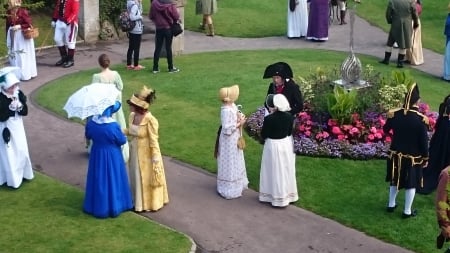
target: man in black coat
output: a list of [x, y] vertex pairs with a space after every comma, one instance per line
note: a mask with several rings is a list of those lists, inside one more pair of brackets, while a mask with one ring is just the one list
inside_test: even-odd
[[267, 95], [272, 94], [277, 94], [281, 93], [286, 97], [289, 102], [291, 109], [289, 112], [294, 116], [298, 113], [303, 110], [303, 100], [299, 85], [297, 85], [293, 79], [292, 71], [290, 67], [287, 63], [282, 62], [278, 62], [267, 66], [263, 78], [272, 78], [272, 81], [269, 86], [268, 90]]
[[428, 118], [418, 111], [418, 103], [420, 99], [418, 86], [414, 83], [409, 89], [405, 97], [403, 108], [392, 110], [388, 112], [387, 120], [383, 128], [384, 134], [392, 134], [392, 140], [387, 160], [387, 167], [386, 182], [389, 182], [389, 203], [387, 209], [388, 212], [393, 212], [396, 207], [396, 197], [399, 189], [405, 189], [405, 204], [402, 216], [404, 218], [416, 216], [416, 210], [411, 210], [412, 205], [417, 188], [421, 188], [422, 172], [422, 168], [427, 165], [428, 157]]
[[437, 188], [439, 175], [444, 168], [450, 165], [450, 120], [449, 116], [450, 112], [450, 95], [447, 95], [442, 102], [439, 107], [439, 115], [435, 126], [435, 130], [433, 135], [431, 138], [429, 146], [429, 159], [427, 168], [424, 169], [423, 176], [423, 188], [418, 189], [418, 193], [423, 194], [430, 194]]

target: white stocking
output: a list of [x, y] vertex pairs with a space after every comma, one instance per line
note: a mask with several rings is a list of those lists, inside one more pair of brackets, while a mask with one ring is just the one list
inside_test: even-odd
[[415, 193], [416, 189], [414, 188], [410, 188], [412, 189], [407, 189], [405, 192], [405, 202], [404, 213], [408, 215], [411, 214], [411, 209], [413, 201], [415, 196]]
[[395, 207], [396, 203], [396, 198], [398, 191], [396, 186], [390, 186], [389, 191], [389, 202], [388, 207]]

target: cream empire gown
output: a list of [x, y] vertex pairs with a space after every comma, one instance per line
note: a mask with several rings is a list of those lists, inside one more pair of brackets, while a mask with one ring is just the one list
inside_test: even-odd
[[[120, 74], [116, 71], [111, 71], [104, 73], [97, 73], [93, 75], [92, 79], [92, 83], [103, 83], [115, 85], [115, 86], [120, 92], [116, 100], [122, 104], [122, 97], [123, 83]], [[126, 122], [122, 106], [117, 112], [112, 115], [112, 118], [116, 120], [122, 129], [126, 129]], [[129, 145], [127, 141], [122, 147], [122, 154], [124, 158], [125, 163], [128, 163], [129, 157]], [[90, 146], [89, 149], [90, 151]]]
[[[129, 118], [129, 129], [125, 129], [125, 134], [131, 137], [129, 142], [130, 148], [129, 171], [130, 184], [132, 191], [135, 211], [156, 211], [160, 209], [169, 202], [168, 193], [163, 163], [158, 140], [158, 134], [159, 124], [156, 118], [148, 111], [139, 125], [134, 125], [133, 121], [135, 113], [131, 112]], [[155, 159], [159, 162], [154, 163]]]

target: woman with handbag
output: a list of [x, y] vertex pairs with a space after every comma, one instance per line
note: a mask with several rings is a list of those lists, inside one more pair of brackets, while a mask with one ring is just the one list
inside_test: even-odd
[[10, 65], [19, 67], [21, 71], [20, 80], [25, 81], [37, 76], [37, 71], [34, 40], [33, 38], [25, 38], [23, 32], [29, 29], [33, 29], [31, 18], [26, 8], [21, 7], [21, 0], [8, 0], [8, 8], [6, 14], [7, 41], [8, 55]]
[[131, 137], [129, 144], [130, 148], [129, 169], [129, 174], [134, 201], [134, 208], [136, 212], [149, 211], [156, 211], [160, 209], [169, 202], [167, 186], [165, 175], [163, 162], [158, 140], [159, 136], [159, 125], [158, 121], [149, 110], [150, 105], [155, 101], [155, 91], [144, 86], [140, 93], [132, 95], [127, 102], [130, 106], [129, 124], [129, 128], [124, 130], [125, 134]]
[[242, 196], [243, 189], [247, 189], [248, 185], [248, 180], [246, 170], [243, 150], [243, 146], [238, 146], [239, 139], [242, 135], [242, 127], [245, 122], [245, 117], [238, 109], [235, 103], [239, 95], [239, 85], [234, 85], [229, 87], [224, 87], [219, 90], [219, 98], [222, 103], [220, 115], [221, 119], [221, 128], [219, 136], [217, 159], [218, 168], [217, 171], [217, 191], [219, 195], [226, 199], [233, 199]]
[[180, 22], [180, 16], [178, 12], [176, 7], [176, 3], [172, 0], [152, 0], [151, 7], [149, 17], [155, 25], [156, 30], [155, 33], [155, 47], [153, 59], [153, 67], [152, 71], [155, 74], [160, 72], [159, 65], [159, 61], [162, 48], [163, 44], [165, 44], [166, 55], [168, 67], [168, 73], [175, 73], [181, 70], [173, 66], [172, 44], [174, 36], [171, 29], [171, 25], [176, 22]]

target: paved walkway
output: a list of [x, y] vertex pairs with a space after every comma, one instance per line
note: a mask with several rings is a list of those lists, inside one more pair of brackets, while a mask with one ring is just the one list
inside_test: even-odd
[[[293, 206], [282, 209], [275, 209], [259, 203], [257, 192], [248, 189], [242, 198], [227, 201], [217, 196], [215, 176], [165, 156], [164, 159], [171, 202], [159, 212], [143, 214], [156, 221], [189, 235], [196, 243], [196, 252], [219, 252], [246, 253], [251, 252], [266, 253], [281, 252], [286, 253], [333, 252], [362, 253], [360, 252], [401, 253], [411, 252], [394, 245], [388, 244], [330, 220]], [[82, 126], [59, 117], [31, 103], [29, 108], [30, 112], [25, 121], [32, 160], [35, 170], [77, 187], [84, 188], [87, 162], [87, 157], [84, 147], [84, 130]], [[302, 40], [289, 40], [283, 37], [275, 37], [256, 39], [242, 39], [215, 37], [211, 38], [194, 32], [185, 31], [185, 54], [203, 51], [290, 48], [315, 48], [333, 50], [348, 51], [349, 25], [344, 26], [334, 25], [330, 29], [330, 41], [323, 43], [313, 43]], [[118, 42], [101, 43], [94, 45], [79, 45], [76, 57], [76, 64], [73, 68], [65, 69], [54, 67], [54, 63], [59, 57], [56, 49], [42, 50], [38, 55], [38, 78], [23, 84], [23, 89], [28, 95], [47, 82], [67, 74], [86, 69], [96, 68], [98, 55], [106, 52], [114, 63], [124, 62], [127, 45], [127, 40]], [[356, 17], [354, 51], [358, 53], [382, 57], [384, 53], [383, 45], [387, 37], [385, 33]], [[424, 49], [425, 64], [416, 68], [440, 77], [442, 56]], [[141, 58], [153, 57], [153, 34], [146, 34], [143, 38]]]

